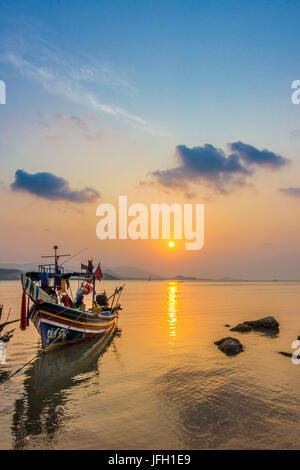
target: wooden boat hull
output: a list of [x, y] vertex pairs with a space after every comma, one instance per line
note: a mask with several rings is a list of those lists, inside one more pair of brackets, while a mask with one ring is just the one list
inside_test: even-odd
[[40, 335], [43, 348], [48, 349], [48, 348], [64, 344], [77, 342], [99, 337], [115, 329], [116, 323], [117, 315], [113, 314], [109, 315], [103, 315], [91, 314], [75, 309], [64, 307], [60, 305], [44, 301], [41, 303], [35, 302], [33, 306], [30, 310], [30, 318]]

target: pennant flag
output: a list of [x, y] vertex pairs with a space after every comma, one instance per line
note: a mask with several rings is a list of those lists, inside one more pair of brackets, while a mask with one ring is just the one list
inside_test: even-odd
[[100, 267], [100, 263], [99, 263], [97, 268], [95, 272], [95, 279], [96, 279], [100, 281], [103, 279], [103, 275], [102, 271]]
[[92, 260], [88, 260], [88, 269], [87, 269], [90, 274], [92, 274], [94, 269], [93, 262], [92, 264], [93, 258]]

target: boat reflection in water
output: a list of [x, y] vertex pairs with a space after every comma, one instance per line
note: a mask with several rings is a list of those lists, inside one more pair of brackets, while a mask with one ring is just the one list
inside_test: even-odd
[[39, 357], [25, 373], [24, 388], [24, 395], [15, 401], [14, 410], [12, 421], [13, 449], [23, 449], [27, 447], [32, 447], [35, 437], [41, 437], [47, 441], [46, 446], [51, 447], [50, 443], [56, 433], [65, 423], [67, 419], [64, 408], [68, 401], [70, 388], [86, 382], [85, 386], [94, 376], [99, 374], [100, 357], [112, 346], [116, 347], [116, 340], [121, 334], [121, 330], [116, 328], [113, 332], [99, 339], [94, 339], [89, 342], [71, 345], [67, 348], [60, 348]]
[[167, 300], [166, 309], [168, 317], [168, 322], [169, 344], [174, 346], [176, 339], [177, 318], [178, 310], [178, 292], [179, 286], [177, 282], [168, 282], [167, 289], [168, 298]]

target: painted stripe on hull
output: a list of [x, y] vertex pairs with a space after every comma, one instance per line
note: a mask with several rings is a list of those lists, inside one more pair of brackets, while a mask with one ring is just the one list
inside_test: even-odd
[[82, 330], [89, 329], [94, 331], [98, 331], [100, 329], [107, 326], [113, 321], [114, 321], [115, 317], [111, 318], [108, 317], [106, 322], [102, 320], [98, 322], [100, 323], [95, 324], [85, 323], [76, 322], [72, 322], [69, 320], [59, 316], [49, 314], [43, 311], [40, 311], [39, 314], [40, 318], [47, 320], [50, 320], [55, 321], [64, 326], [76, 327]]
[[[77, 317], [76, 315], [75, 320], [63, 314], [63, 312], [59, 314], [56, 314], [51, 311], [46, 310], [43, 308], [44, 309], [39, 309], [40, 312], [57, 318], [64, 319], [68, 321], [73, 323], [77, 323], [82, 325], [97, 326], [104, 319], [90, 319], [86, 321], [85, 321], [81, 319], [79, 320], [80, 315], [83, 315], [79, 312], [81, 311], [77, 312]], [[94, 321], [93, 322], [93, 323], [90, 322]]]
[[[78, 328], [73, 326], [70, 326], [69, 330], [78, 331], [84, 333], [84, 332], [87, 333], [95, 334], [104, 332], [107, 328], [105, 328], [94, 330], [82, 328]], [[51, 320], [47, 319], [45, 319], [42, 317], [40, 321], [40, 323], [47, 323], [47, 324], [56, 326], [60, 328], [64, 327], [65, 325], [61, 323], [55, 322]]]
[[42, 304], [36, 304], [36, 308], [42, 313], [61, 319], [64, 319], [70, 322], [74, 322], [82, 325], [97, 326], [101, 323], [116, 316], [115, 314], [109, 315], [103, 315], [102, 314], [100, 318], [97, 314], [90, 314], [86, 312], [57, 305], [45, 302]]
[[49, 348], [51, 345], [65, 343], [72, 343], [78, 341], [82, 341], [96, 336], [100, 336], [106, 333], [112, 329], [115, 325], [115, 320], [110, 323], [107, 328], [102, 329], [97, 331], [93, 331], [81, 330], [77, 328], [71, 327], [66, 327], [59, 324], [52, 324], [56, 322], [53, 322], [48, 320], [40, 319], [39, 330], [41, 336], [42, 344], [44, 348]]

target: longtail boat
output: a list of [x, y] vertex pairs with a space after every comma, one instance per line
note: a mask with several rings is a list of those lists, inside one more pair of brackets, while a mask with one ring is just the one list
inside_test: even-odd
[[[54, 245], [54, 263], [38, 265], [38, 270], [21, 275], [21, 279], [23, 291], [21, 310], [20, 328], [25, 330], [31, 320], [40, 335], [43, 348], [48, 349], [52, 346], [83, 341], [113, 332], [117, 325], [118, 313], [122, 309], [118, 301], [125, 285], [116, 288], [111, 296], [107, 296], [105, 291], [97, 295], [95, 289], [95, 280], [102, 280], [103, 275], [99, 264], [94, 273], [93, 260], [89, 260], [88, 265], [81, 264], [81, 272], [65, 273], [64, 268], [59, 262], [60, 257], [69, 255], [62, 255], [57, 253], [58, 246]], [[72, 295], [70, 280], [77, 280], [78, 286], [75, 300]], [[93, 296], [91, 308], [87, 308], [84, 303], [84, 297], [90, 294]]]

